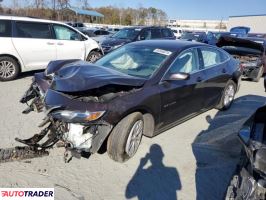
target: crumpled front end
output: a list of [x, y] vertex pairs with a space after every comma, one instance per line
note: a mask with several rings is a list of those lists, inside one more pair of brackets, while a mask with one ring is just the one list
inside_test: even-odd
[[111, 131], [113, 126], [103, 119], [106, 111], [106, 107], [105, 104], [91, 103], [91, 104], [70, 98], [64, 94], [50, 89], [47, 90], [43, 97], [35, 84], [32, 84], [27, 96], [22, 99], [27, 100], [35, 94], [35, 98], [29, 108], [33, 107], [35, 105], [36, 99], [42, 99], [43, 104], [42, 111], [46, 112], [46, 117], [40, 125], [38, 126], [44, 128], [40, 133], [35, 135], [31, 138], [24, 140], [16, 138], [16, 140], [29, 146], [33, 146], [39, 149], [45, 149], [53, 147], [56, 143], [61, 147], [65, 147], [66, 151], [65, 156], [65, 161], [69, 161], [73, 156], [78, 157], [85, 155], [87, 156], [98, 151]]
[[35, 135], [31, 138], [24, 140], [16, 138], [16, 140], [29, 146], [39, 149], [45, 149], [53, 147], [56, 144], [66, 149], [65, 160], [69, 161], [72, 156], [90, 155], [98, 151], [110, 133], [115, 123], [112, 119], [116, 119], [118, 113], [110, 116], [108, 112], [110, 111], [110, 102], [115, 99], [134, 92], [140, 89], [146, 80], [139, 78], [133, 77], [102, 67], [84, 63], [83, 61], [56, 61], [50, 63], [45, 72], [35, 74], [32, 84], [20, 101], [22, 103], [26, 103], [29, 107], [22, 112], [26, 114], [32, 111], [45, 112], [46, 117], [40, 125], [43, 129], [40, 133]]

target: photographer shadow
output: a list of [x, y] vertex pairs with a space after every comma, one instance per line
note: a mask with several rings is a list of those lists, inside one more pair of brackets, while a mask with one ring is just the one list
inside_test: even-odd
[[[154, 143], [150, 148], [150, 152], [146, 154], [146, 156], [140, 160], [140, 163], [133, 177], [130, 181], [127, 186], [125, 195], [127, 199], [131, 198], [136, 197], [140, 200], [152, 199], [153, 200], [177, 200], [177, 191], [182, 188], [178, 172], [175, 167], [166, 167], [162, 162], [164, 155], [160, 146]], [[148, 164], [148, 160], [152, 164], [146, 168], [144, 167]]]
[[258, 108], [264, 105], [266, 101], [265, 97], [253, 95], [247, 95], [236, 99], [229, 110], [225, 111], [219, 111], [212, 119], [210, 116], [206, 116], [206, 120], [209, 124], [208, 129], [200, 132], [192, 144], [192, 150], [197, 162], [196, 176], [195, 178], [196, 182], [197, 200], [215, 200], [224, 199], [227, 188], [239, 162], [241, 157], [242, 146], [238, 138], [238, 133], [244, 123], [256, 110]]

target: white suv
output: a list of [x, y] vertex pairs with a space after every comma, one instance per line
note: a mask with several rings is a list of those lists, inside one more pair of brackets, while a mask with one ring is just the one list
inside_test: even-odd
[[25, 17], [4, 16], [0, 16], [0, 81], [7, 81], [16, 78], [19, 73], [22, 72], [40, 69], [44, 69], [51, 60], [70, 59], [80, 59], [92, 62], [102, 56], [102, 50], [98, 43], [92, 39], [86, 36], [77, 30], [63, 23], [47, 20]]

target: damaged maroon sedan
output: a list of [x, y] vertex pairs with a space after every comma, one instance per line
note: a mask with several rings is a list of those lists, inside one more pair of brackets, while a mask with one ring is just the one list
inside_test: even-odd
[[[20, 142], [41, 149], [49, 148], [59, 141], [74, 155], [92, 154], [98, 152], [100, 148], [105, 149], [113, 160], [123, 162], [132, 157], [136, 152], [143, 136], [152, 137], [184, 121], [212, 108], [225, 109], [229, 108], [238, 89], [241, 75], [239, 68], [239, 63], [226, 52], [218, 48], [204, 44], [180, 41], [153, 40], [155, 41], [142, 41], [128, 44], [110, 53], [93, 64], [77, 60], [54, 61], [49, 64], [45, 72], [35, 74], [33, 82], [30, 88], [21, 99], [21, 103], [26, 103], [30, 106], [23, 113], [28, 113], [33, 110], [46, 112], [46, 117], [39, 127], [45, 127], [41, 133], [27, 140], [15, 139]], [[46, 142], [39, 143], [46, 135], [48, 138]]]

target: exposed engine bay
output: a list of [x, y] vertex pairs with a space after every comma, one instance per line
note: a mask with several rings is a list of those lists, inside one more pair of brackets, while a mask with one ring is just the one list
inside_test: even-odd
[[239, 60], [241, 69], [242, 69], [242, 73], [243, 77], [248, 78], [254, 81], [258, 82], [261, 76], [263, 75], [264, 71], [264, 67], [265, 63], [263, 63], [263, 61], [265, 57], [265, 51], [264, 47], [260, 44], [246, 39], [230, 37], [224, 37], [222, 36], [217, 43], [217, 46], [220, 47], [226, 51], [230, 54], [236, 59]]

